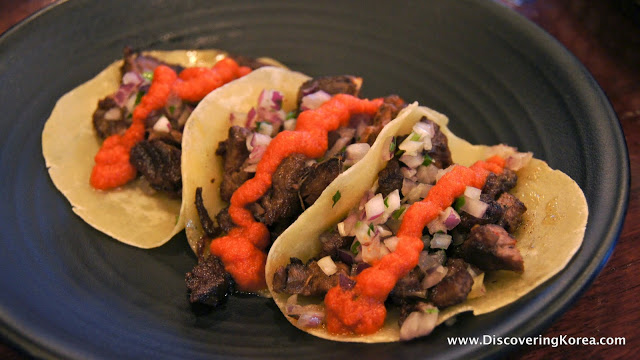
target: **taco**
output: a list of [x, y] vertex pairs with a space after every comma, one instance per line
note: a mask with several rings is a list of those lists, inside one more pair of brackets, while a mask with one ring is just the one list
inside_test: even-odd
[[237, 291], [267, 294], [264, 272], [267, 251], [271, 242], [320, 197], [325, 188], [348, 167], [358, 162], [366, 153], [378, 134], [398, 113], [404, 106], [402, 99], [394, 95], [372, 100], [358, 98], [362, 80], [353, 76], [329, 76], [312, 79], [300, 73], [271, 67], [260, 69], [209, 94], [194, 111], [185, 129], [183, 151], [183, 211], [189, 243], [198, 255], [198, 264], [185, 277], [191, 301], [215, 306], [225, 300], [227, 294]]
[[583, 192], [570, 177], [527, 154], [505, 145], [491, 146], [473, 145], [455, 136], [447, 128], [448, 119], [440, 113], [414, 103], [403, 110], [397, 118], [383, 129], [368, 154], [329, 186], [313, 207], [309, 209], [274, 242], [268, 255], [266, 276], [270, 292], [281, 311], [293, 325], [315, 336], [338, 341], [361, 342], [393, 342], [428, 335], [435, 327], [462, 312], [472, 311], [474, 315], [484, 314], [514, 302], [562, 270], [580, 247], [583, 239], [588, 211]]
[[[185, 97], [173, 90], [164, 104], [158, 104], [149, 113], [141, 115], [134, 146], [126, 147], [119, 145], [129, 179], [116, 184], [94, 183], [96, 168], [94, 158], [113, 138], [129, 138], [136, 112], [149, 102], [152, 91], [161, 76], [154, 76], [154, 72], [162, 68], [183, 78], [185, 74], [191, 74], [190, 79], [196, 81], [201, 74], [208, 75], [225, 65], [225, 71], [234, 70], [219, 83], [231, 80], [257, 67], [278, 63], [269, 59], [254, 60], [241, 57], [230, 58], [228, 54], [219, 50], [155, 51], [140, 53], [125, 47], [123, 60], [114, 62], [92, 79], [66, 94], [58, 101], [44, 127], [42, 138], [43, 155], [53, 183], [71, 203], [74, 212], [93, 227], [124, 243], [142, 248], [152, 248], [163, 244], [185, 227], [180, 215], [182, 186], [180, 160], [182, 130], [196, 103], [208, 92], [205, 86]], [[116, 166], [109, 161], [107, 168]]]

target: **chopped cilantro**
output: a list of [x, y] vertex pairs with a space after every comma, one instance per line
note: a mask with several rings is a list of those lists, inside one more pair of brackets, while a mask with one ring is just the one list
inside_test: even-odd
[[351, 252], [355, 255], [359, 254], [358, 253], [358, 248], [360, 245], [359, 241], [355, 240], [350, 249]]
[[296, 118], [296, 111], [291, 111], [286, 114], [285, 120], [294, 119]]
[[457, 212], [459, 212], [462, 206], [464, 206], [465, 202], [465, 197], [463, 196], [459, 196], [461, 197], [456, 198], [454, 202], [453, 207], [456, 211]]
[[435, 314], [439, 313], [439, 312], [438, 308], [427, 308], [429, 309], [425, 309], [424, 312], [428, 314]]
[[425, 154], [423, 163], [421, 165], [428, 166], [433, 162], [433, 158], [432, 158], [427, 154]]
[[403, 150], [398, 150], [395, 154], [395, 156], [399, 157], [403, 155], [405, 151]]
[[142, 91], [138, 91], [137, 95], [136, 96], [135, 105], [138, 105], [140, 102], [145, 93]]
[[130, 113], [127, 115], [127, 119], [131, 119], [132, 117], [132, 113]]
[[374, 226], [371, 222], [371, 224], [369, 224], [367, 234], [368, 235], [370, 236], [372, 231], [374, 231]]
[[256, 131], [259, 131], [261, 126], [262, 122], [259, 121], [255, 123], [256, 125]]
[[173, 114], [175, 110], [175, 106], [171, 105], [170, 107], [169, 105], [169, 111], [170, 115], [174, 115]]
[[388, 202], [388, 198], [384, 198], [384, 201], [383, 201], [386, 208], [390, 207], [389, 206]]
[[346, 151], [346, 146], [343, 146], [340, 151], [340, 153], [342, 153]]
[[389, 152], [392, 153], [395, 151], [396, 147], [396, 139], [397, 138], [393, 137], [390, 144], [389, 148]]
[[419, 141], [420, 139], [420, 135], [414, 132], [412, 132], [411, 135], [410, 140], [413, 141]]
[[406, 208], [404, 207], [400, 207], [392, 213], [392, 217], [396, 220], [398, 220], [402, 215]]
[[333, 198], [332, 196], [333, 203], [332, 207], [336, 205], [336, 203], [340, 200], [341, 196], [341, 194], [339, 190], [334, 194]]
[[149, 81], [153, 81], [153, 76], [154, 76], [153, 72], [149, 71], [146, 71], [142, 73], [143, 78], [144, 78]]

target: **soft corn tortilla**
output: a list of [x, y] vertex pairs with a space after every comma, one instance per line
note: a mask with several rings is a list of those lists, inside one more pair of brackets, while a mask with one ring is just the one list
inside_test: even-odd
[[289, 111], [295, 109], [298, 89], [309, 77], [301, 73], [275, 67], [263, 67], [212, 92], [204, 98], [193, 112], [185, 127], [183, 134], [182, 157], [183, 200], [181, 212], [185, 221], [187, 238], [191, 247], [195, 252], [197, 243], [204, 234], [195, 205], [195, 188], [202, 187], [203, 203], [212, 218], [228, 204], [221, 199], [219, 190], [223, 175], [223, 159], [215, 154], [220, 141], [226, 140], [229, 128], [233, 125], [245, 126], [244, 123], [230, 121], [231, 112], [246, 113], [257, 104], [258, 98], [262, 90], [276, 90], [282, 93], [284, 97], [282, 109]]
[[[521, 226], [515, 235], [518, 241], [517, 246], [524, 260], [525, 270], [522, 274], [506, 271], [491, 272], [485, 275], [486, 294], [445, 309], [439, 313], [438, 324], [462, 312], [471, 311], [476, 315], [485, 314], [514, 302], [562, 270], [580, 247], [583, 240], [588, 212], [586, 200], [579, 186], [567, 175], [551, 168], [541, 160], [533, 159], [526, 167], [518, 171], [518, 185], [511, 191], [528, 207]], [[438, 123], [448, 139], [454, 162], [467, 166], [498, 153], [509, 150], [505, 147], [493, 147], [471, 144], [455, 136], [447, 128], [448, 119], [440, 113], [414, 103], [401, 112], [397, 118], [386, 126], [365, 158], [337, 178], [323, 193], [316, 203], [310, 208], [275, 241], [268, 256], [266, 268], [266, 277], [271, 294], [282, 312], [292, 324], [297, 326], [297, 320], [286, 315], [285, 306], [288, 295], [274, 292], [272, 281], [276, 269], [289, 263], [291, 256], [306, 261], [319, 253], [321, 248], [320, 241], [311, 241], [345, 217], [351, 208], [357, 205], [364, 193], [376, 180], [378, 172], [386, 166], [381, 157], [387, 146], [386, 138], [410, 132], [413, 125], [424, 116]], [[339, 341], [360, 342], [388, 342], [399, 341], [398, 311], [389, 311], [383, 329], [371, 335], [331, 335], [323, 328], [299, 328], [318, 337]], [[332, 196], [339, 190], [342, 195], [337, 204], [333, 206]]]
[[[119, 88], [121, 77], [120, 68], [124, 61], [120, 60], [113, 63], [95, 77], [64, 95], [56, 104], [44, 127], [42, 138], [43, 155], [53, 183], [71, 203], [73, 211], [90, 225], [119, 241], [140, 248], [153, 248], [164, 244], [184, 228], [184, 219], [181, 215], [181, 198], [172, 198], [159, 192], [152, 195], [144, 192], [140, 181], [134, 181], [117, 189], [106, 191], [96, 190], [90, 186], [89, 179], [94, 163], [94, 156], [98, 151], [102, 142], [95, 133], [92, 122], [92, 115], [99, 100], [115, 92]], [[178, 50], [176, 51], [153, 51], [144, 53], [169, 63], [178, 64], [186, 67], [201, 66], [211, 66], [227, 54], [218, 50]], [[272, 59], [260, 59], [271, 64], [279, 64]]]

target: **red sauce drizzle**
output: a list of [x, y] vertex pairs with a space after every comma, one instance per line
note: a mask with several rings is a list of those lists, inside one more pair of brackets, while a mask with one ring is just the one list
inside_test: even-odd
[[370, 334], [376, 332], [383, 326], [386, 315], [384, 302], [397, 282], [417, 265], [420, 252], [424, 249], [421, 238], [424, 227], [444, 210], [452, 204], [455, 199], [463, 194], [466, 186], [482, 188], [489, 173], [502, 173], [505, 163], [503, 158], [495, 156], [483, 161], [478, 161], [469, 168], [458, 165], [442, 177], [429, 192], [426, 198], [411, 205], [405, 214], [397, 235], [399, 241], [395, 251], [386, 255], [370, 267], [361, 272], [356, 278], [356, 284], [350, 291], [337, 286], [329, 290], [325, 297], [327, 328], [329, 332], [336, 334]]
[[132, 118], [132, 124], [123, 135], [112, 135], [106, 138], [94, 159], [95, 164], [90, 177], [90, 185], [96, 189], [107, 190], [123, 185], [136, 178], [136, 169], [129, 163], [130, 151], [135, 144], [144, 139], [145, 129], [145, 121], [151, 112], [163, 108], [172, 92], [176, 93], [181, 99], [190, 102], [198, 102], [211, 91], [251, 71], [248, 67], [240, 67], [232, 58], [224, 58], [215, 64], [212, 68], [196, 67], [184, 69], [179, 76], [170, 67], [163, 65], [158, 66], [154, 71], [153, 80], [148, 92], [142, 98], [140, 103], [134, 110]]
[[229, 214], [236, 225], [226, 236], [212, 240], [210, 247], [211, 253], [221, 258], [227, 271], [231, 274], [242, 291], [256, 291], [266, 287], [264, 270], [266, 261], [264, 249], [268, 246], [270, 239], [267, 227], [254, 219], [250, 211], [245, 207], [261, 198], [271, 186], [272, 176], [282, 161], [287, 157], [296, 153], [302, 154], [310, 158], [320, 158], [328, 149], [328, 132], [348, 124], [351, 115], [362, 113], [374, 115], [382, 103], [382, 99], [369, 100], [361, 99], [348, 95], [340, 94], [333, 97], [317, 109], [305, 111], [299, 114], [295, 131], [281, 131], [270, 143], [257, 167], [255, 177], [247, 181], [232, 195]]

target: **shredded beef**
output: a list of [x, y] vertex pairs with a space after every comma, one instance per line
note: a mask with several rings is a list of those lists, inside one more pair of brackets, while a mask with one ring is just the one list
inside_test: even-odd
[[460, 253], [466, 261], [476, 266], [484, 271], [503, 270], [508, 270], [515, 271], [520, 273], [524, 271], [523, 259], [519, 251], [516, 247], [516, 240], [507, 233], [505, 229], [497, 225], [490, 224], [488, 225], [477, 226], [472, 228], [469, 236], [461, 246]]
[[473, 279], [467, 270], [467, 264], [464, 260], [456, 258], [449, 258], [446, 263], [448, 271], [445, 277], [435, 286], [430, 291], [430, 298], [434, 305], [439, 308], [444, 308], [458, 304], [466, 300], [467, 296], [471, 290], [473, 283]]
[[240, 186], [250, 178], [252, 174], [243, 171], [243, 165], [250, 153], [246, 145], [246, 140], [252, 131], [243, 127], [237, 126], [232, 126], [229, 130], [227, 139], [219, 143], [216, 155], [222, 156], [224, 173], [220, 188], [220, 194], [223, 201], [229, 202], [232, 195]]
[[181, 192], [182, 187], [181, 174], [181, 151], [178, 144], [172, 143], [168, 143], [160, 139], [150, 140], [144, 140], [138, 143], [131, 149], [130, 156], [130, 162], [137, 170], [150, 184], [154, 189], [167, 192], [178, 196]]
[[211, 255], [207, 258], [200, 258], [198, 263], [191, 272], [188, 272], [185, 277], [186, 284], [190, 294], [190, 303], [200, 303], [212, 306], [217, 306], [223, 303], [226, 299], [226, 295], [233, 292], [234, 284], [233, 280], [230, 274], [225, 271], [222, 261], [216, 256]]
[[306, 177], [302, 182], [300, 186], [300, 195], [304, 202], [305, 206], [309, 207], [314, 204], [324, 190], [340, 173], [342, 165], [339, 158], [332, 158], [323, 162], [312, 165], [309, 169], [308, 175]]
[[347, 75], [341, 75], [337, 76], [328, 76], [311, 79], [302, 84], [297, 95], [297, 104], [299, 108], [303, 97], [321, 90], [331, 95], [340, 94], [347, 94], [355, 96], [358, 96], [362, 80], [363, 79]]
[[371, 121], [371, 125], [366, 126], [359, 139], [358, 142], [366, 142], [372, 145], [383, 127], [387, 125], [392, 120], [395, 118], [405, 105], [405, 103], [403, 99], [396, 95], [389, 95], [383, 99], [383, 103], [378, 110]]
[[485, 184], [482, 190], [482, 193], [487, 195], [491, 199], [495, 199], [501, 194], [509, 191], [516, 185], [517, 181], [517, 176], [515, 172], [511, 170], [505, 168], [501, 174], [490, 173], [487, 177]]
[[306, 156], [299, 154], [294, 154], [284, 159], [272, 176], [272, 185], [268, 192], [258, 202], [265, 211], [260, 219], [265, 225], [269, 226], [282, 221], [292, 222], [301, 212], [301, 204], [298, 196], [299, 184], [300, 179], [306, 174]]
[[512, 233], [519, 227], [522, 222], [522, 216], [526, 211], [526, 206], [515, 196], [509, 193], [505, 192], [498, 198], [497, 203], [503, 208], [503, 215], [497, 224], [504, 227], [507, 232]]
[[378, 192], [382, 194], [383, 197], [385, 197], [398, 188], [399, 191], [402, 187], [404, 177], [400, 170], [401, 166], [399, 161], [397, 157], [393, 157], [387, 164], [378, 174]]
[[[98, 105], [92, 116], [93, 125], [98, 136], [103, 139], [114, 134], [123, 134], [131, 124], [131, 120], [124, 116], [125, 111], [119, 107], [112, 96], [108, 96], [98, 102]], [[114, 113], [118, 115], [118, 118], [110, 119], [104, 118], [108, 111], [111, 117]]]
[[301, 260], [292, 257], [289, 264], [285, 267], [281, 267], [277, 269], [274, 275], [273, 283], [274, 291], [289, 294], [298, 294], [306, 296], [321, 296], [325, 295], [327, 291], [338, 284], [340, 274], [347, 276], [349, 275], [349, 267], [343, 263], [337, 261], [338, 271], [334, 274], [329, 276], [324, 273], [315, 260], [311, 260], [304, 265]]
[[453, 164], [450, 150], [448, 146], [448, 141], [446, 137], [442, 132], [438, 124], [428, 119], [424, 118], [421, 121], [428, 123], [433, 124], [435, 130], [435, 134], [431, 140], [432, 144], [432, 149], [427, 152], [429, 156], [433, 159], [433, 164], [437, 167], [443, 169]]

